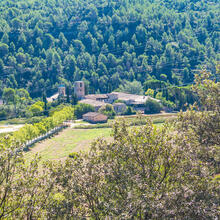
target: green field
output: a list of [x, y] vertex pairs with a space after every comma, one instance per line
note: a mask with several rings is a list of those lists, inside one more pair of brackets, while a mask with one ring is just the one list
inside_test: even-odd
[[60, 160], [67, 158], [70, 153], [80, 151], [84, 151], [88, 150], [90, 145], [96, 138], [101, 137], [105, 138], [110, 139], [111, 128], [93, 129], [79, 129], [67, 128], [61, 132], [57, 135], [49, 139], [43, 141], [34, 145], [29, 151], [25, 153], [25, 158], [29, 161], [37, 153], [41, 156], [42, 160], [42, 161], [49, 160], [55, 160], [62, 159]]
[[[106, 124], [88, 125], [89, 124], [81, 125], [78, 128], [68, 128], [62, 131], [57, 135], [36, 144], [27, 152], [25, 153], [25, 157], [29, 162], [31, 158], [33, 158], [35, 154], [40, 154], [42, 161], [51, 160], [63, 160], [68, 157], [70, 153], [75, 152], [88, 150], [92, 142], [96, 139], [102, 137], [108, 140], [111, 140], [110, 133], [111, 135], [111, 125], [114, 120], [110, 120], [108, 125]], [[158, 128], [162, 126], [165, 121], [172, 118], [176, 118], [176, 114], [169, 114], [167, 115], [157, 115], [145, 116], [141, 119], [137, 119], [135, 116], [125, 117], [126, 121], [130, 123], [141, 121], [145, 118], [149, 116]], [[74, 123], [82, 124], [82, 121], [78, 121]], [[137, 123], [136, 126], [142, 126], [141, 124]]]

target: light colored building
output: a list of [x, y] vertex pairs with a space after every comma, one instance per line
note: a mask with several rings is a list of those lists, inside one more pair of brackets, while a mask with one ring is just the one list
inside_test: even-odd
[[108, 95], [106, 94], [90, 94], [88, 95], [87, 96], [86, 94], [85, 99], [90, 99], [102, 102], [106, 102], [108, 99]]
[[53, 102], [54, 101], [58, 98], [59, 94], [60, 93], [57, 93], [52, 96], [47, 98], [47, 102]]
[[117, 99], [120, 100], [124, 101], [126, 105], [139, 106], [144, 105], [145, 103], [148, 99], [152, 99], [158, 102], [160, 102], [160, 100], [155, 99], [149, 96], [145, 96], [141, 95], [130, 94], [119, 92], [112, 92], [111, 94], [117, 95]]
[[109, 93], [108, 95], [107, 93], [108, 99], [107, 98], [106, 102], [111, 104], [115, 102], [117, 99], [118, 101], [118, 95], [114, 93]]
[[83, 99], [78, 102], [80, 103], [88, 104], [94, 107], [96, 112], [103, 106], [108, 105], [106, 103], [98, 101], [91, 99]]
[[108, 119], [107, 116], [100, 113], [94, 112], [90, 112], [83, 115], [83, 120], [84, 120], [91, 123], [103, 123], [107, 122]]
[[75, 94], [78, 99], [83, 99], [85, 96], [85, 85], [83, 81], [75, 81], [74, 86], [74, 92]]
[[0, 99], [0, 105], [3, 105], [3, 101], [4, 100]]
[[127, 107], [126, 106], [124, 103], [116, 103], [114, 104], [113, 105], [114, 111], [117, 113], [121, 113], [125, 112]]

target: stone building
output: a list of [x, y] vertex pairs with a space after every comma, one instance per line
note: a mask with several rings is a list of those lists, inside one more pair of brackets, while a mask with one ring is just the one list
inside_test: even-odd
[[86, 95], [85, 98], [85, 99], [89, 99], [94, 100], [101, 102], [107, 102], [108, 98], [108, 95], [106, 94], [88, 94], [90, 95]]
[[94, 107], [96, 112], [101, 108], [101, 107], [106, 105], [106, 103], [98, 101], [91, 99], [83, 99], [79, 101], [79, 103], [88, 104]]
[[65, 85], [60, 85], [58, 88], [58, 94], [61, 96], [66, 96], [66, 90]]
[[126, 106], [124, 103], [114, 103], [113, 106], [114, 110], [118, 115], [118, 113], [122, 113], [125, 112], [127, 107]]
[[84, 120], [91, 123], [103, 123], [107, 122], [108, 118], [107, 116], [100, 113], [94, 112], [89, 112], [83, 115], [83, 120]]
[[75, 94], [78, 99], [83, 99], [85, 96], [85, 85], [83, 81], [75, 81], [74, 86], [74, 92]]

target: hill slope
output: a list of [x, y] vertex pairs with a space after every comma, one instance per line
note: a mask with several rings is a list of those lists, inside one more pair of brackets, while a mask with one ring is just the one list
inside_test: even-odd
[[[0, 95], [4, 87], [27, 88], [33, 96], [41, 96], [42, 92], [46, 90], [48, 94], [52, 94], [56, 89], [59, 83], [70, 84], [76, 80], [82, 80], [86, 82], [88, 92], [109, 92], [116, 89], [126, 80], [131, 81], [135, 80], [140, 81], [146, 91], [149, 88], [157, 89], [171, 84], [178, 85], [189, 84], [193, 81], [195, 70], [204, 65], [215, 74], [216, 61], [220, 59], [219, 51], [220, 45], [219, 21], [220, 15], [220, 5], [217, 0], [202, 0], [198, 1], [180, 0], [170, 1], [166, 0], [154, 1], [148, 0], [101, 1], [82, 0], [78, 1], [68, 0], [49, 0], [9, 1], [3, 0], [0, 4]], [[167, 94], [163, 92], [163, 96], [172, 101], [173, 94]]]

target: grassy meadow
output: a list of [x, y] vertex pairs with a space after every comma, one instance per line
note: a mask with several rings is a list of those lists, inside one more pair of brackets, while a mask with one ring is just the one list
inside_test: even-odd
[[59, 134], [53, 137], [38, 143], [33, 146], [29, 151], [25, 153], [25, 157], [29, 162], [31, 158], [33, 158], [36, 153], [40, 155], [42, 160], [42, 161], [49, 160], [56, 160], [60, 159], [61, 160], [67, 158], [69, 154], [73, 152], [84, 151], [88, 150], [90, 145], [96, 138], [101, 137], [108, 139], [110, 139], [111, 128], [93, 129], [79, 129], [67, 128], [59, 133]]
[[[50, 138], [40, 142], [31, 147], [28, 152], [25, 153], [25, 158], [29, 161], [37, 154], [41, 156], [42, 161], [51, 160], [63, 160], [68, 157], [70, 153], [75, 152], [83, 151], [87, 151], [94, 140], [101, 137], [107, 140], [111, 141], [111, 125], [115, 120], [109, 120], [108, 124], [94, 124], [88, 125], [88, 123], [74, 128], [68, 128], [62, 131], [58, 134]], [[165, 121], [176, 117], [176, 114], [171, 114], [167, 115], [159, 115], [145, 116], [141, 119], [134, 116], [125, 117], [124, 119], [129, 123], [134, 125], [134, 121], [137, 127], [143, 126], [137, 121], [140, 121], [149, 117], [150, 117], [156, 127], [161, 127]], [[75, 123], [83, 124], [83, 121], [76, 121]]]

